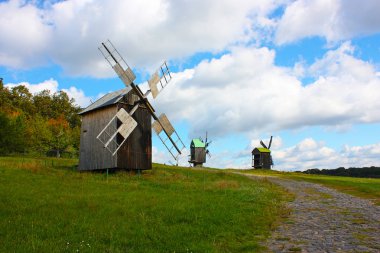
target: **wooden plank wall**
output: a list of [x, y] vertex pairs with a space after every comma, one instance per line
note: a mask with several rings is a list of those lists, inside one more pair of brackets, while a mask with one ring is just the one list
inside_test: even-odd
[[[117, 168], [117, 155], [113, 156], [108, 150], [103, 147], [103, 145], [96, 137], [116, 113], [117, 109], [116, 105], [115, 105], [93, 111], [83, 115], [82, 117], [81, 132], [80, 143], [79, 170], [95, 170], [111, 168]], [[115, 130], [116, 132], [116, 125]]]
[[258, 168], [266, 169], [270, 169], [271, 168], [271, 164], [270, 153], [262, 153], [258, 152], [260, 153], [254, 154], [253, 163], [253, 167]]
[[253, 166], [253, 167], [258, 168], [262, 167], [261, 166], [261, 154], [259, 151], [257, 154], [256, 152], [253, 156], [253, 161], [254, 159]]
[[270, 153], [263, 153], [262, 155], [263, 169], [270, 169], [271, 167]]
[[205, 148], [194, 148], [195, 150], [195, 161], [198, 163], [205, 163], [206, 161], [206, 155]]
[[193, 161], [195, 160], [195, 148], [190, 147], [190, 160]]
[[[147, 109], [141, 106], [140, 106], [133, 115], [133, 117], [138, 124], [127, 140], [124, 144], [119, 150], [117, 156], [117, 163], [119, 168], [131, 170], [145, 170], [152, 169], [152, 139], [151, 120], [151, 116]], [[133, 106], [125, 104], [118, 104], [119, 108], [123, 108], [130, 112]]]

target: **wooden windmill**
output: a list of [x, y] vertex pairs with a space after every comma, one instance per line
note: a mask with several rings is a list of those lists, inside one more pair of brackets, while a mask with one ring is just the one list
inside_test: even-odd
[[[79, 170], [125, 169], [132, 170], [142, 170], [151, 169], [152, 155], [151, 128], [153, 128], [157, 135], [172, 156], [176, 160], [185, 146], [177, 133], [165, 114], [157, 116], [155, 110], [146, 97], [151, 93], [155, 99], [160, 91], [168, 84], [172, 77], [166, 62], [164, 62], [148, 81], [150, 89], [144, 93], [134, 82], [136, 77], [132, 70], [125, 61], [110, 41], [105, 42], [98, 48], [125, 85], [124, 89], [107, 94], [92, 104], [81, 112], [82, 119]], [[151, 118], [155, 119], [151, 125]]]
[[255, 147], [252, 151], [252, 167], [259, 169], [271, 169], [273, 164], [273, 162], [270, 149], [271, 147], [273, 135], [272, 137], [271, 135], [270, 140], [268, 145], [267, 147], [261, 139], [260, 143], [263, 147]]
[[204, 142], [201, 138], [192, 139], [191, 143], [190, 144], [190, 156], [189, 163], [194, 167], [201, 167], [204, 165], [202, 164], [206, 162], [206, 154], [210, 157], [212, 156], [211, 155], [208, 149], [208, 147], [211, 143], [211, 141], [208, 141], [207, 136], [207, 131], [206, 133], [206, 137]]

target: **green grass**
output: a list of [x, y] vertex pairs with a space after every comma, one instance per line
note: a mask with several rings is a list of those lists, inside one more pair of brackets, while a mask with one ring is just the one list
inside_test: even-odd
[[291, 172], [282, 172], [270, 170], [250, 170], [245, 172], [262, 176], [277, 176], [297, 180], [301, 180], [321, 184], [335, 189], [339, 191], [363, 198], [370, 199], [375, 205], [380, 205], [380, 179], [374, 178], [365, 178], [347, 177], [335, 176], [319, 175], [307, 174]]
[[343, 177], [339, 176], [312, 175], [298, 173], [293, 173], [287, 176], [297, 180], [302, 180], [310, 182], [322, 184], [326, 186], [330, 187], [349, 194], [363, 198], [370, 199], [375, 205], [380, 205], [380, 179], [368, 178]]
[[215, 170], [195, 170], [154, 164], [153, 169], [138, 175], [122, 172], [108, 175], [96, 173], [80, 173], [74, 170], [77, 160], [63, 159], [0, 158], [0, 252], [253, 252], [261, 250], [260, 242], [268, 236], [275, 225], [287, 211], [282, 207], [287, 196], [281, 189], [265, 180], [252, 180], [245, 177]]

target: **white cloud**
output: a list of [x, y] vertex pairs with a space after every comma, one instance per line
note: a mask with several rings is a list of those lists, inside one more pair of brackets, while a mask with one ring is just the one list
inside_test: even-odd
[[378, 166], [380, 163], [380, 143], [362, 146], [351, 146], [345, 145], [340, 152], [324, 145], [324, 142], [318, 142], [311, 138], [307, 138], [294, 146], [279, 150], [273, 150], [272, 154], [276, 170], [301, 170], [301, 171], [314, 168], [325, 169], [331, 169], [343, 166], [347, 168], [351, 167]]
[[72, 86], [68, 89], [63, 89], [61, 90], [68, 94], [69, 97], [74, 99], [76, 104], [82, 107], [83, 108], [88, 106], [91, 102], [93, 98], [89, 97], [88, 97], [84, 94], [83, 90], [77, 89], [77, 88]]
[[372, 34], [380, 32], [380, 15], [377, 14], [380, 7], [380, 2], [377, 0], [368, 0], [360, 3], [356, 0], [297, 0], [289, 4], [286, 8], [283, 16], [279, 19], [276, 34], [276, 42], [279, 44], [290, 43], [306, 37], [319, 36], [326, 38], [329, 42], [349, 39], [358, 36]]
[[227, 168], [244, 169], [249, 168], [252, 166], [250, 165], [251, 161], [250, 154], [247, 154], [243, 155], [241, 151], [237, 153], [226, 150], [218, 153], [213, 153], [211, 158], [207, 158], [207, 162], [204, 166], [210, 167], [212, 168], [229, 169]]
[[169, 161], [172, 161], [169, 153], [168, 152], [164, 152], [167, 150], [162, 151], [156, 147], [154, 146], [152, 146], [152, 161], [158, 163], [166, 164], [170, 164]]
[[179, 166], [183, 166], [185, 167], [189, 166], [188, 159], [188, 155], [190, 154], [189, 150], [185, 147], [182, 151], [182, 155], [178, 156], [178, 161], [176, 161], [164, 147], [162, 149], [155, 146], [152, 146], [152, 161], [158, 163], [170, 165], [175, 165], [178, 163]]
[[[380, 162], [380, 143], [361, 146], [353, 146], [345, 145], [339, 150], [334, 149], [326, 145], [325, 141], [318, 141], [310, 137], [302, 140], [294, 146], [287, 147], [283, 147], [283, 143], [280, 136], [273, 137], [273, 143], [271, 148], [274, 165], [273, 169], [284, 171], [302, 171], [313, 168], [326, 169], [334, 169], [342, 166], [347, 168], [352, 167], [379, 166]], [[254, 147], [260, 146], [260, 139], [252, 139], [251, 144], [241, 151], [235, 152], [225, 151], [215, 154], [215, 160], [208, 161], [206, 165], [211, 167], [220, 168], [225, 168], [248, 169], [252, 168], [251, 160], [252, 156], [251, 152]], [[270, 139], [263, 139], [264, 143], [268, 143]]]
[[[358, 36], [380, 32], [380, 17], [377, 12], [380, 4], [378, 0], [369, 0], [362, 3], [358, 9], [356, 0], [322, 0], [314, 1], [306, 0], [290, 1], [286, 0], [254, 1], [231, 1], [227, 0], [217, 1], [191, 1], [155, 0], [130, 1], [112, 0], [108, 1], [96, 0], [73, 0], [44, 4], [44, 8], [35, 6], [34, 1], [13, 0], [0, 3], [0, 32], [5, 35], [0, 42], [0, 65], [15, 68], [27, 68], [54, 63], [60, 65], [66, 74], [73, 75], [102, 77], [114, 74], [96, 49], [103, 40], [111, 39], [133, 67], [152, 70], [164, 59], [181, 60], [198, 52], [221, 52], [235, 45], [243, 45], [254, 42], [258, 43], [271, 40], [274, 32], [278, 44], [291, 42], [310, 36], [324, 36], [330, 41], [341, 40]], [[272, 12], [285, 4], [285, 11], [282, 17], [271, 17]]]
[[[267, 138], [261, 139], [252, 139], [250, 143], [250, 145], [247, 150], [248, 150], [250, 154], [254, 147], [261, 147], [260, 141], [263, 141], [266, 146], [269, 147], [270, 137]], [[282, 138], [279, 136], [273, 136], [272, 140], [271, 149], [278, 149], [282, 147], [283, 143]]]
[[52, 30], [45, 17], [43, 12], [32, 5], [24, 1], [14, 0], [7, 2], [0, 2], [0, 32], [1, 36], [0, 43], [0, 65], [15, 68], [23, 68], [34, 67], [42, 64], [46, 59], [46, 51]]
[[58, 83], [57, 81], [53, 79], [49, 79], [37, 84], [31, 84], [27, 82], [13, 83], [9, 83], [5, 84], [5, 87], [10, 88], [21, 85], [25, 86], [31, 92], [29, 93], [35, 94], [40, 92], [44, 90], [48, 90], [52, 93], [54, 93], [58, 91]]
[[[27, 82], [13, 83], [9, 83], [5, 84], [5, 87], [10, 88], [10, 89], [16, 86], [22, 85], [26, 87], [33, 94], [39, 93], [40, 92], [44, 90], [49, 90], [51, 94], [55, 93], [59, 91], [58, 85], [59, 87], [59, 85], [57, 81], [53, 79], [50, 79], [37, 84], [31, 84]], [[72, 86], [67, 89], [61, 89], [68, 94], [69, 98], [73, 98], [75, 100], [75, 104], [80, 105], [78, 106], [84, 107], [88, 106], [90, 103], [91, 99], [94, 100], [94, 98], [86, 96], [83, 91]]]
[[335, 128], [344, 127], [357, 123], [371, 123], [380, 121], [380, 96], [378, 92], [373, 92], [380, 90], [380, 80], [373, 65], [356, 58], [352, 54], [354, 50], [349, 43], [344, 43], [338, 49], [329, 51], [320, 59], [310, 66], [306, 66], [305, 72], [317, 80], [306, 87], [299, 81], [293, 69], [274, 66], [275, 51], [264, 48], [250, 48], [236, 47], [230, 52], [217, 59], [205, 60], [195, 67], [173, 75], [173, 81], [169, 84], [170, 88], [165, 88], [154, 103], [160, 111], [166, 112], [172, 120], [187, 120], [191, 125], [190, 136], [196, 136], [203, 133], [207, 130], [214, 136], [221, 136], [237, 132], [253, 135], [263, 131], [269, 132], [278, 130], [293, 129], [317, 125]]
[[97, 49], [100, 43], [108, 38], [112, 40], [133, 67], [155, 68], [163, 59], [178, 59], [190, 56], [197, 52], [217, 52], [237, 43], [245, 43], [257, 36], [253, 29], [258, 26], [269, 26], [271, 22], [265, 17], [285, 0], [255, 1], [240, 0], [232, 2], [228, 0], [218, 1], [189, 1], [151, 0], [133, 1], [112, 0], [108, 1], [96, 0], [75, 0], [46, 4], [44, 9], [40, 9], [31, 2], [27, 4], [22, 1], [13, 0], [0, 4], [1, 15], [0, 20], [0, 27], [2, 34], [8, 34], [0, 41], [0, 65], [17, 68], [34, 66], [44, 59], [46, 63], [52, 62], [60, 65], [67, 74], [74, 75], [108, 76], [112, 73]]

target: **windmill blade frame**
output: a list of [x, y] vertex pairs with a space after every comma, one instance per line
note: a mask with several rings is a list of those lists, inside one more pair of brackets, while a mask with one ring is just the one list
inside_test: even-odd
[[170, 71], [167, 65], [166, 61], [164, 61], [164, 62], [159, 68], [150, 78], [148, 81], [148, 84], [150, 88], [150, 92], [151, 92], [154, 99], [158, 96], [158, 95], [166, 86], [171, 80], [172, 78]]
[[[173, 158], [177, 160], [179, 155], [182, 153], [180, 152], [185, 146], [178, 134], [170, 122], [165, 114], [161, 114], [159, 118], [153, 122], [152, 127], [161, 141], [173, 157]], [[178, 154], [176, 155], [172, 152], [177, 149]], [[160, 133], [165, 132], [166, 136], [166, 138]]]
[[268, 147], [269, 150], [271, 148], [272, 140], [273, 136], [271, 136], [270, 139]]
[[98, 48], [110, 65], [112, 67], [119, 77], [127, 87], [131, 85], [131, 84], [136, 78], [135, 74], [114, 46], [110, 40], [106, 40], [108, 41], [101, 43], [101, 47]]

